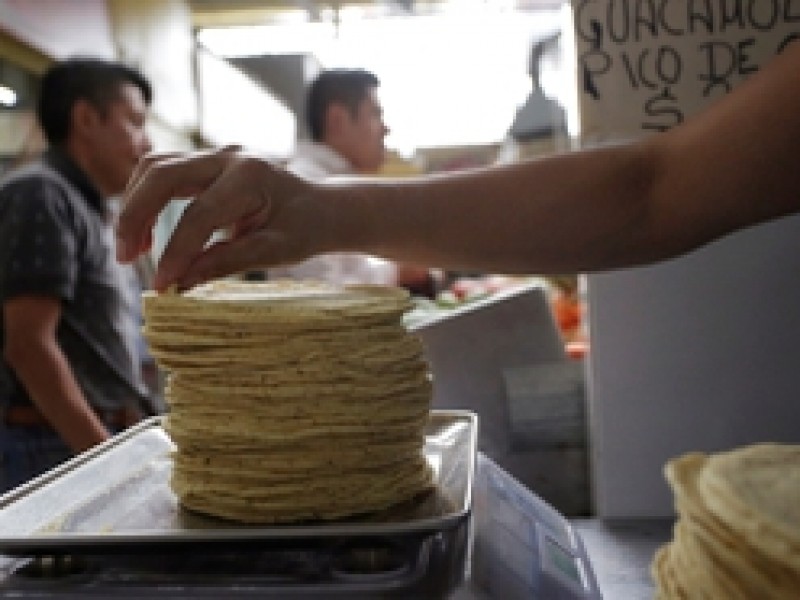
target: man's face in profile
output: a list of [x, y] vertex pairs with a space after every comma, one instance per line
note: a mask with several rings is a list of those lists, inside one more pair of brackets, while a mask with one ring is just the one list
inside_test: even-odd
[[111, 103], [103, 113], [91, 107], [95, 115], [93, 126], [82, 131], [87, 146], [90, 150], [91, 172], [95, 185], [106, 195], [118, 194], [124, 190], [129, 178], [141, 157], [153, 149], [146, 128], [148, 106], [140, 89], [136, 85], [126, 83], [120, 86], [119, 97]]
[[383, 110], [378, 98], [376, 88], [372, 88], [367, 95], [360, 103], [355, 115], [348, 111], [348, 121], [345, 126], [345, 136], [348, 142], [349, 160], [359, 172], [375, 172], [380, 168], [385, 159], [385, 152], [384, 139], [389, 130], [383, 120]]

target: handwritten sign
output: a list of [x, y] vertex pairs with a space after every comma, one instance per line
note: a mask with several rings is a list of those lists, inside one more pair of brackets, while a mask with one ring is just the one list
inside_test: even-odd
[[800, 0], [572, 0], [582, 136], [586, 140], [614, 137], [632, 137], [666, 130], [678, 124], [710, 102], [726, 93], [757, 70], [795, 38], [800, 38]]

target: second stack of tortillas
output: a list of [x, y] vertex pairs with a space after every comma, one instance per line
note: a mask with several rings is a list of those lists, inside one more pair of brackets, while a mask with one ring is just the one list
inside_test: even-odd
[[690, 453], [669, 462], [666, 468], [667, 479], [674, 492], [679, 517], [672, 541], [657, 552], [651, 570], [658, 588], [658, 599], [723, 598], [727, 600], [775, 599], [797, 599], [800, 592], [800, 446], [773, 444], [759, 444], [710, 456], [699, 453]]

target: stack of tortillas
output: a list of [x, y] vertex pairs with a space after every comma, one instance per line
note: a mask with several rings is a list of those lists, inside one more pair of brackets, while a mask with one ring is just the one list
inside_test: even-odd
[[673, 540], [656, 553], [651, 570], [661, 599], [788, 599], [800, 599], [800, 446], [773, 444], [758, 444], [727, 452], [710, 455], [690, 453], [669, 462], [666, 467], [666, 477], [674, 492], [679, 517], [674, 530]]
[[431, 471], [423, 453], [424, 429], [429, 413], [431, 387], [420, 341], [403, 327], [402, 316], [411, 306], [406, 291], [386, 286], [335, 286], [313, 282], [282, 282], [251, 283], [222, 281], [204, 285], [185, 293], [144, 294], [145, 334], [156, 360], [170, 374], [165, 394], [169, 407], [165, 426], [176, 444], [172, 486], [184, 506], [208, 514], [251, 523], [282, 523], [313, 519], [331, 519], [380, 510], [410, 499], [431, 487]]

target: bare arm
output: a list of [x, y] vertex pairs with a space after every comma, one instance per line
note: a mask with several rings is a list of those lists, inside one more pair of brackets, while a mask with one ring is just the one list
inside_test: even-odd
[[[795, 43], [765, 71], [755, 76], [702, 115], [673, 130], [635, 144], [569, 154], [467, 174], [391, 184], [375, 182], [370, 189], [343, 188], [333, 193], [344, 219], [353, 214], [356, 218], [340, 226], [348, 232], [336, 235], [337, 239], [355, 238], [357, 248], [417, 263], [476, 268], [502, 272], [580, 272], [640, 264], [679, 254], [733, 230], [800, 209], [800, 111], [796, 108], [800, 90], [800, 43]], [[360, 207], [347, 209], [351, 200]]]
[[[164, 254], [154, 284], [160, 290], [176, 281], [186, 287], [210, 278], [253, 267], [297, 261], [315, 253], [333, 250], [360, 251], [414, 264], [504, 272], [585, 272], [645, 263], [682, 253], [736, 229], [800, 209], [800, 169], [795, 165], [800, 137], [800, 114], [795, 105], [800, 93], [800, 43], [794, 43], [767, 67], [703, 114], [670, 131], [631, 145], [564, 154], [531, 162], [442, 176], [361, 183], [309, 184], [264, 161], [228, 151], [144, 162], [133, 179], [118, 226], [121, 259], [129, 260], [147, 246], [149, 228], [164, 203], [182, 191], [200, 192], [181, 220]], [[236, 235], [229, 242], [206, 249], [205, 244], [212, 230], [233, 225]]]
[[86, 401], [58, 344], [55, 335], [61, 309], [58, 299], [41, 296], [19, 296], [6, 302], [3, 308], [5, 339], [4, 355], [34, 403], [70, 448], [77, 452], [84, 450], [108, 438], [109, 434]]

